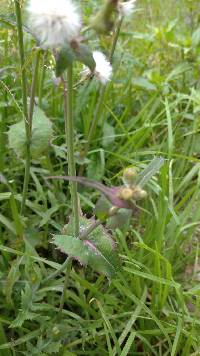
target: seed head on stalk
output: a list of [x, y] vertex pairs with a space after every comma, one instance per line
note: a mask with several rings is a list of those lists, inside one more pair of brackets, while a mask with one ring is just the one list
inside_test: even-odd
[[88, 67], [85, 67], [83, 71], [82, 72], [83, 76], [89, 76], [93, 74], [104, 86], [110, 79], [112, 74], [112, 67], [110, 63], [106, 58], [106, 57], [102, 52], [98, 51], [94, 51], [93, 53], [93, 57], [96, 64], [94, 72], [92, 73]]
[[44, 48], [56, 48], [70, 42], [75, 38], [79, 36], [82, 24], [80, 15], [76, 5], [70, 0], [29, 0], [27, 11], [29, 15], [29, 26], [40, 43]]
[[127, 17], [132, 15], [133, 11], [134, 11], [135, 5], [136, 0], [128, 0], [130, 1], [123, 2], [119, 2], [118, 7], [119, 14], [123, 17]]

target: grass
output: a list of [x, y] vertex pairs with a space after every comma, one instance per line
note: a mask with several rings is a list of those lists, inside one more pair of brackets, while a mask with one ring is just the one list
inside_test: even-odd
[[[0, 55], [1, 59], [0, 82], [0, 205], [0, 279], [0, 355], [47, 355], [52, 354], [64, 356], [83, 355], [125, 355], [187, 356], [200, 354], [199, 222], [200, 218], [199, 198], [200, 193], [199, 126], [200, 99], [199, 82], [199, 1], [152, 1], [144, 0], [137, 2], [141, 12], [134, 15], [132, 20], [123, 24], [113, 63], [114, 76], [105, 93], [101, 119], [94, 133], [88, 154], [85, 174], [88, 178], [103, 181], [109, 186], [121, 183], [122, 172], [125, 167], [134, 166], [141, 170], [156, 156], [165, 157], [165, 163], [160, 172], [147, 184], [148, 197], [134, 216], [129, 226], [113, 232], [123, 268], [112, 281], [88, 267], [84, 268], [74, 261], [65, 296], [64, 307], [60, 316], [59, 307], [64, 282], [63, 263], [66, 258], [51, 245], [52, 234], [60, 232], [66, 223], [70, 205], [66, 182], [58, 181], [48, 184], [44, 181], [44, 175], [64, 175], [67, 171], [62, 98], [62, 89], [53, 86], [51, 78], [54, 66], [51, 55], [42, 54], [38, 81], [36, 86], [37, 100], [53, 124], [53, 135], [48, 148], [44, 154], [31, 160], [30, 180], [24, 217], [20, 215], [23, 185], [25, 161], [18, 158], [9, 146], [7, 133], [10, 126], [22, 119], [22, 94], [16, 28], [15, 23], [6, 24], [7, 15], [14, 20], [14, 5], [2, 2]], [[74, 143], [77, 163], [79, 167], [99, 92], [98, 84], [93, 80], [75, 88], [76, 100], [74, 109], [76, 130]], [[98, 195], [95, 191], [80, 187], [79, 192], [82, 211], [91, 217]], [[31, 75], [36, 56], [33, 40], [25, 33], [26, 70], [28, 74], [28, 94], [31, 89]], [[96, 2], [84, 1], [85, 18], [96, 8]], [[110, 45], [110, 38], [102, 38], [101, 47], [107, 49]], [[79, 64], [75, 69], [75, 83], [79, 80]], [[94, 46], [98, 46], [97, 40], [93, 39]]]

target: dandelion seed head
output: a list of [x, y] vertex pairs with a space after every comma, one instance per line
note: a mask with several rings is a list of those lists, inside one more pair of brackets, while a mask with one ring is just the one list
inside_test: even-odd
[[121, 16], [125, 17], [130, 16], [131, 16], [134, 10], [135, 6], [135, 4], [136, 0], [130, 0], [126, 2], [120, 2], [118, 6], [118, 10]]
[[44, 48], [55, 48], [63, 45], [67, 42], [71, 41], [79, 35], [81, 27], [81, 17], [76, 6], [71, 0], [30, 0], [27, 7], [27, 11], [29, 15], [30, 26], [33, 32]]
[[94, 74], [97, 79], [103, 84], [105, 85], [111, 78], [112, 72], [112, 67], [110, 63], [106, 58], [106, 57], [102, 52], [98, 51], [94, 51], [93, 53], [93, 57], [95, 61], [96, 65], [95, 69], [93, 73], [88, 69], [90, 68], [85, 67], [82, 73], [84, 76], [88, 76], [92, 74]]

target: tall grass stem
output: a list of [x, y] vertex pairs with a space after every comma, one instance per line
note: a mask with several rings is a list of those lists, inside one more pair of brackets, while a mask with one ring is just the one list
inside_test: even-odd
[[27, 76], [25, 62], [24, 44], [23, 37], [22, 19], [21, 10], [20, 4], [18, 0], [14, 0], [15, 6], [15, 11], [17, 24], [18, 40], [20, 60], [21, 72], [22, 91], [23, 111], [24, 118], [25, 122], [26, 140], [26, 152], [25, 171], [23, 187], [22, 199], [21, 208], [21, 214], [23, 215], [24, 213], [27, 193], [30, 173], [30, 165], [31, 159], [30, 155], [31, 133], [29, 118], [28, 112], [27, 97]]

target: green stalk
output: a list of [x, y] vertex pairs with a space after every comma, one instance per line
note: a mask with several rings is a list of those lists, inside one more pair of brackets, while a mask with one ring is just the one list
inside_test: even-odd
[[46, 70], [45, 62], [46, 60], [47, 55], [46, 51], [43, 55], [42, 63], [42, 67], [39, 83], [39, 91], [38, 89], [39, 95], [38, 93], [39, 101], [39, 106], [41, 109], [42, 105], [42, 100], [43, 88], [45, 76]]
[[[64, 108], [65, 124], [66, 142], [67, 146], [68, 168], [68, 176], [76, 176], [76, 172], [74, 156], [74, 137], [73, 114], [73, 70], [72, 66], [69, 66], [67, 72], [67, 87], [63, 77], [62, 80], [64, 87], [63, 98], [64, 96]], [[75, 182], [70, 182], [71, 197], [72, 203], [72, 212], [74, 219], [74, 233], [77, 238], [79, 235], [79, 206], [78, 202], [77, 183]]]
[[40, 61], [41, 50], [39, 49], [38, 48], [36, 55], [34, 69], [32, 82], [31, 89], [30, 100], [29, 115], [30, 131], [30, 135], [32, 135], [32, 121], [34, 109], [35, 99], [35, 93], [37, 84], [38, 76], [38, 72]]
[[31, 160], [30, 153], [31, 133], [29, 119], [28, 115], [27, 96], [27, 80], [25, 62], [24, 45], [23, 41], [23, 37], [22, 20], [20, 4], [18, 0], [15, 0], [15, 11], [17, 24], [18, 40], [20, 58], [21, 72], [22, 91], [23, 111], [25, 123], [26, 139], [26, 153], [25, 172], [23, 188], [21, 208], [21, 214], [24, 214], [25, 205], [28, 187], [30, 172], [30, 162]]
[[[83, 157], [86, 157], [90, 147], [91, 143], [92, 140], [102, 113], [104, 105], [104, 100], [108, 84], [106, 84], [101, 86], [100, 93], [93, 119], [90, 127], [87, 139], [87, 141], [84, 148]], [[123, 21], [123, 17], [120, 17], [117, 24], [116, 29], [113, 36], [112, 44], [109, 56], [110, 63], [114, 62], [113, 61], [113, 58], [118, 40], [121, 27]], [[84, 167], [82, 164], [79, 171], [79, 175], [83, 174]]]
[[[70, 65], [67, 70], [67, 87], [63, 76], [62, 79], [64, 89], [63, 93], [64, 103], [64, 108], [65, 128], [67, 149], [68, 167], [68, 175], [72, 176], [76, 176], [76, 172], [74, 156], [74, 137], [73, 114], [73, 67], [74, 66]], [[74, 220], [74, 234], [78, 239], [79, 233], [79, 209], [77, 187], [77, 182], [70, 182], [71, 197], [72, 207], [72, 212]], [[62, 311], [64, 304], [66, 290], [72, 265], [72, 258], [68, 256], [67, 262], [65, 278], [60, 304], [58, 315], [59, 316]]]

